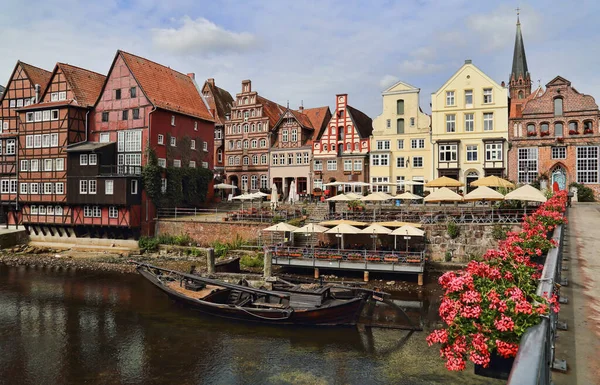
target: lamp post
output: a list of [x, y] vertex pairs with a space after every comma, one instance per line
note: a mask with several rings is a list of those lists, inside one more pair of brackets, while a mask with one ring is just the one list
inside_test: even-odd
[[[313, 190], [312, 183], [312, 178], [313, 174], [312, 171], [309, 171], [308, 174], [308, 182], [307, 193], [308, 193], [310, 197], [310, 201], [312, 202], [313, 195], [312, 194]], [[312, 163], [312, 158], [311, 160], [311, 165]]]

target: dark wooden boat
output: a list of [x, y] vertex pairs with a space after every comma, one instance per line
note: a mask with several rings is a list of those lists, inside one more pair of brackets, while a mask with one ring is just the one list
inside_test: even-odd
[[305, 288], [298, 285], [281, 286], [274, 290], [264, 290], [242, 285], [238, 285], [141, 263], [137, 263], [137, 271], [144, 277], [164, 292], [172, 299], [203, 313], [219, 317], [245, 321], [273, 324], [319, 326], [355, 325], [369, 296], [368, 292], [361, 289], [352, 289], [338, 290], [332, 286], [321, 286], [317, 288]]

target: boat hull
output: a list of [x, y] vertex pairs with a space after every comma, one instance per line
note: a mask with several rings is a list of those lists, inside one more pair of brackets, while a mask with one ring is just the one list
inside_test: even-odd
[[145, 278], [162, 291], [170, 298], [176, 302], [192, 309], [208, 315], [247, 322], [286, 325], [321, 326], [351, 326], [356, 324], [366, 301], [366, 297], [359, 297], [347, 300], [342, 303], [307, 309], [262, 309], [242, 307], [205, 301], [201, 299], [195, 299], [181, 294], [165, 285], [151, 273], [142, 267], [138, 267], [138, 272]]

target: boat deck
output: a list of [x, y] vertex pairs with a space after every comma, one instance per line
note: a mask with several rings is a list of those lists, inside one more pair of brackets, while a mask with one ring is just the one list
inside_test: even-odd
[[197, 299], [202, 299], [216, 290], [222, 289], [221, 287], [217, 286], [210, 285], [206, 285], [204, 289], [197, 291], [189, 290], [182, 286], [181, 286], [179, 281], [173, 281], [165, 283], [166, 286], [175, 291], [181, 294], [190, 298]]

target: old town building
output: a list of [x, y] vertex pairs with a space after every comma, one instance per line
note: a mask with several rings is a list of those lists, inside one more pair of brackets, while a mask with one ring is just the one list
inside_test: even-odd
[[432, 138], [434, 143], [433, 160], [433, 177], [447, 176], [462, 181], [466, 191], [471, 189], [469, 184], [479, 178], [491, 175], [506, 176], [508, 125], [508, 98], [507, 89], [493, 80], [473, 64], [470, 60], [466, 60], [464, 65], [437, 91], [432, 94]]
[[[419, 105], [419, 93], [420, 89], [403, 82], [398, 82], [382, 92], [383, 106], [382, 114], [373, 120], [373, 131], [370, 144], [371, 156], [370, 175], [373, 181], [381, 183], [388, 183], [395, 188], [389, 189], [383, 185], [377, 189], [394, 193], [403, 190], [408, 190], [418, 194], [423, 192], [423, 182], [429, 181], [433, 176], [432, 168], [430, 130], [431, 120], [429, 115], [423, 113]], [[411, 182], [416, 182], [413, 186]]]
[[598, 128], [600, 113], [598, 106], [593, 97], [578, 92], [567, 79], [558, 76], [546, 84], [545, 90], [539, 87], [531, 94], [531, 83], [526, 60], [520, 23], [518, 20], [510, 85], [511, 101], [509, 138], [511, 145], [509, 156], [509, 178], [520, 183], [531, 183], [538, 180], [549, 183], [548, 187], [557, 190], [565, 190], [573, 181], [593, 188], [596, 196], [600, 198], [600, 134]]
[[20, 221], [18, 201], [18, 186], [17, 147], [19, 122], [17, 109], [29, 106], [38, 102], [50, 79], [51, 73], [43, 69], [18, 61], [11, 75], [4, 92], [0, 99], [0, 219], [0, 223], [16, 223]]
[[[141, 170], [148, 160], [146, 150], [150, 149], [155, 153], [160, 167], [199, 167], [213, 169], [214, 119], [200, 93], [200, 89], [193, 79], [193, 74], [187, 75], [141, 57], [118, 50], [97, 102], [90, 126], [90, 141], [102, 143], [117, 143], [113, 163], [103, 163], [94, 179], [89, 174], [76, 176], [79, 186], [80, 201], [84, 206], [84, 222], [90, 226], [111, 224], [114, 219], [122, 229], [129, 228], [135, 233], [152, 234], [154, 230], [155, 207], [141, 186]], [[86, 154], [88, 166], [90, 154], [100, 149], [109, 153], [108, 147], [85, 146], [79, 150], [81, 160], [85, 163]], [[90, 194], [90, 183], [96, 186], [97, 194]], [[163, 177], [163, 191], [167, 191], [166, 181]], [[91, 216], [89, 208], [86, 216], [85, 207], [91, 208]], [[123, 190], [116, 190], [117, 186], [123, 186]]]
[[233, 99], [230, 93], [223, 89], [216, 86], [213, 78], [209, 78], [204, 84], [202, 88], [202, 94], [205, 101], [206, 101], [215, 120], [214, 141], [213, 159], [215, 180], [222, 181], [224, 175], [225, 133], [225, 124], [230, 118], [231, 108], [233, 104]]
[[314, 175], [313, 188], [322, 188], [324, 184], [332, 182], [359, 182], [370, 183], [368, 156], [370, 148], [369, 138], [373, 132], [372, 119], [362, 112], [348, 105], [348, 94], [337, 94], [333, 115], [326, 126], [320, 131], [313, 145], [313, 169]]
[[271, 138], [271, 130], [279, 120], [286, 108], [261, 96], [257, 92], [252, 90], [251, 80], [243, 80], [242, 89], [236, 96], [235, 102], [231, 110], [231, 117], [225, 126], [226, 145], [225, 150], [225, 172], [228, 181], [241, 189], [237, 191], [252, 191], [269, 188], [269, 150]]
[[[312, 152], [313, 140], [324, 128], [331, 119], [331, 112], [328, 106], [316, 108], [306, 109], [302, 107], [297, 111], [287, 108], [273, 128], [272, 132], [270, 178], [270, 184], [275, 184], [285, 200], [292, 192], [296, 197], [312, 193]], [[290, 191], [291, 185], [295, 185], [295, 191]]]

